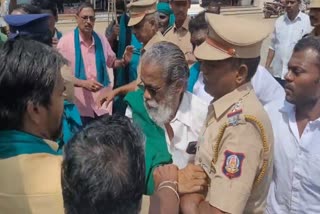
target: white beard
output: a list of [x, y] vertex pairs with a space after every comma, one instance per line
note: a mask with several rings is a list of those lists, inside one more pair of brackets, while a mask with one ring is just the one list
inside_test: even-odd
[[145, 103], [147, 102], [150, 108], [149, 108], [146, 106], [147, 111], [150, 116], [159, 126], [163, 126], [164, 124], [169, 122], [171, 115], [172, 117], [173, 112], [172, 108], [168, 105], [168, 103], [160, 105], [154, 100], [149, 100], [151, 101], [145, 101]]

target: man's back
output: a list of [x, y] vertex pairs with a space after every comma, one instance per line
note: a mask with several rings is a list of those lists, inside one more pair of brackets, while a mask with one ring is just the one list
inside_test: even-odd
[[[60, 181], [61, 175], [60, 171], [62, 159], [60, 155], [54, 154], [54, 151], [52, 147], [52, 154], [44, 152], [34, 153], [24, 153], [22, 150], [21, 154], [5, 158], [0, 158], [0, 201], [1, 213], [7, 213], [44, 214], [42, 213], [51, 214], [60, 214], [64, 213], [63, 206], [62, 193]], [[54, 147], [55, 142], [45, 142]], [[30, 143], [30, 147], [35, 146]], [[2, 150], [5, 148], [1, 145]], [[24, 142], [20, 142], [21, 145]]]

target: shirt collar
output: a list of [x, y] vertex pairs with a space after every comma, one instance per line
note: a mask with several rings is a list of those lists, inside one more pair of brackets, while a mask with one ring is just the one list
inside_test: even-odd
[[[285, 100], [283, 106], [281, 107], [279, 111], [282, 113], [283, 113], [287, 114], [289, 118], [292, 118], [293, 114], [295, 119], [296, 110], [296, 106], [295, 105], [290, 103]], [[315, 122], [319, 123], [320, 121], [320, 117], [313, 121], [310, 121], [310, 123], [314, 123]]]
[[[183, 29], [187, 31], [189, 31], [188, 26], [189, 26], [190, 18], [188, 15], [184, 22], [181, 28], [178, 28], [181, 29], [182, 28]], [[175, 31], [178, 30], [178, 29], [175, 24], [174, 25], [174, 29]]]
[[190, 127], [192, 126], [192, 115], [190, 114], [191, 106], [191, 98], [193, 97], [188, 96], [188, 92], [184, 92], [182, 99], [175, 117], [171, 122], [173, 122], [177, 120], [181, 122], [187, 126]]
[[291, 21], [288, 17], [287, 13], [285, 13], [285, 17], [287, 20], [287, 21], [293, 22], [297, 20], [302, 20], [302, 13], [300, 10], [298, 14], [293, 21]]
[[286, 101], [284, 101], [284, 102], [281, 108], [280, 107], [280, 112], [288, 114], [288, 115], [294, 113], [295, 111], [295, 105], [292, 104]]
[[[82, 44], [86, 45], [86, 44], [83, 39], [80, 33], [79, 35], [81, 45]], [[95, 45], [95, 41], [93, 35], [92, 38], [92, 44], [88, 47], [90, 47]]]
[[141, 55], [143, 55], [144, 52], [150, 48], [151, 48], [152, 45], [158, 42], [162, 41], [166, 40], [165, 39], [162, 34], [158, 31], [148, 42], [142, 49], [141, 51]]
[[58, 151], [59, 147], [58, 143], [47, 139], [43, 139], [43, 140], [49, 147], [55, 151]]
[[251, 83], [247, 83], [241, 86], [229, 93], [225, 95], [219, 99], [215, 101], [213, 99], [212, 105], [217, 119], [225, 112], [237, 102], [242, 98], [250, 93], [252, 90], [253, 89]]

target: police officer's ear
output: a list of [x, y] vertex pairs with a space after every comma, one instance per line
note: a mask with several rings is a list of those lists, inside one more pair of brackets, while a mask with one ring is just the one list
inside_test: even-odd
[[240, 65], [237, 70], [238, 70], [237, 72], [236, 79], [236, 83], [239, 85], [241, 85], [247, 81], [248, 71], [248, 66], [245, 64], [240, 64]]

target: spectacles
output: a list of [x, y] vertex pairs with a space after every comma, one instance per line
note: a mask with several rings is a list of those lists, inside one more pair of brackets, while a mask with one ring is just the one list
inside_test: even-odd
[[149, 86], [143, 85], [145, 84], [141, 81], [138, 85], [138, 88], [143, 91], [147, 90], [149, 93], [151, 97], [155, 97], [159, 91], [163, 88], [164, 88], [164, 86], [157, 88], [156, 88]]
[[80, 18], [84, 21], [88, 21], [88, 20], [92, 22], [94, 22], [96, 20], [95, 16], [80, 16]]

